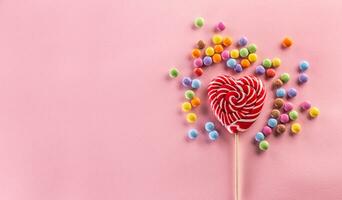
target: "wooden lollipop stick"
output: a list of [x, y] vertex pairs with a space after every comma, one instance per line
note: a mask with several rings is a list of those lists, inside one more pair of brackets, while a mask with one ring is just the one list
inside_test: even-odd
[[239, 196], [239, 136], [237, 132], [235, 135], [235, 200], [239, 200], [240, 199]]

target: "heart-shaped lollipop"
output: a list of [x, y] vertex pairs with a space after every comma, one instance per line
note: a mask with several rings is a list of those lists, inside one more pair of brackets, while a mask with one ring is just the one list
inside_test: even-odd
[[263, 106], [266, 95], [266, 91], [264, 86], [261, 80], [251, 75], [243, 77], [239, 79], [235, 79], [231, 76], [227, 75], [222, 75], [217, 77], [211, 81], [208, 87], [208, 94], [211, 107], [215, 115], [224, 127], [231, 133], [240, 133], [245, 131], [255, 122], [261, 111]]

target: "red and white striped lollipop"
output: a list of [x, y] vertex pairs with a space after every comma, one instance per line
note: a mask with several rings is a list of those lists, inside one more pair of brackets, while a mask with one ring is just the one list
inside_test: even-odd
[[264, 86], [261, 80], [251, 75], [236, 79], [231, 76], [227, 75], [222, 75], [217, 77], [211, 81], [208, 87], [208, 94], [211, 107], [213, 110], [215, 115], [221, 123], [229, 132], [233, 134], [240, 133], [245, 131], [255, 122], [261, 111], [263, 106], [266, 95], [266, 91]]

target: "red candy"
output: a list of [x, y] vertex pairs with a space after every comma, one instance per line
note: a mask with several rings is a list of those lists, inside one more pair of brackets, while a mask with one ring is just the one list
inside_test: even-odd
[[193, 73], [197, 75], [198, 76], [204, 75], [203, 74], [203, 69], [198, 67], [196, 67], [195, 69], [194, 67]]
[[268, 78], [272, 78], [276, 75], [276, 71], [272, 68], [270, 68], [266, 70], [266, 75]]

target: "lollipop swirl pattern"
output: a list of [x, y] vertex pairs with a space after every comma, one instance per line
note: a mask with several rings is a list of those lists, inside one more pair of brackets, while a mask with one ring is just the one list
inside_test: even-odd
[[221, 75], [212, 80], [208, 87], [208, 93], [210, 104], [213, 110], [215, 115], [224, 127], [232, 134], [246, 131], [256, 120], [260, 113], [262, 109], [266, 95], [266, 91], [262, 81], [257, 78], [253, 76], [246, 76], [239, 79], [235, 79], [231, 76], [225, 75]]

